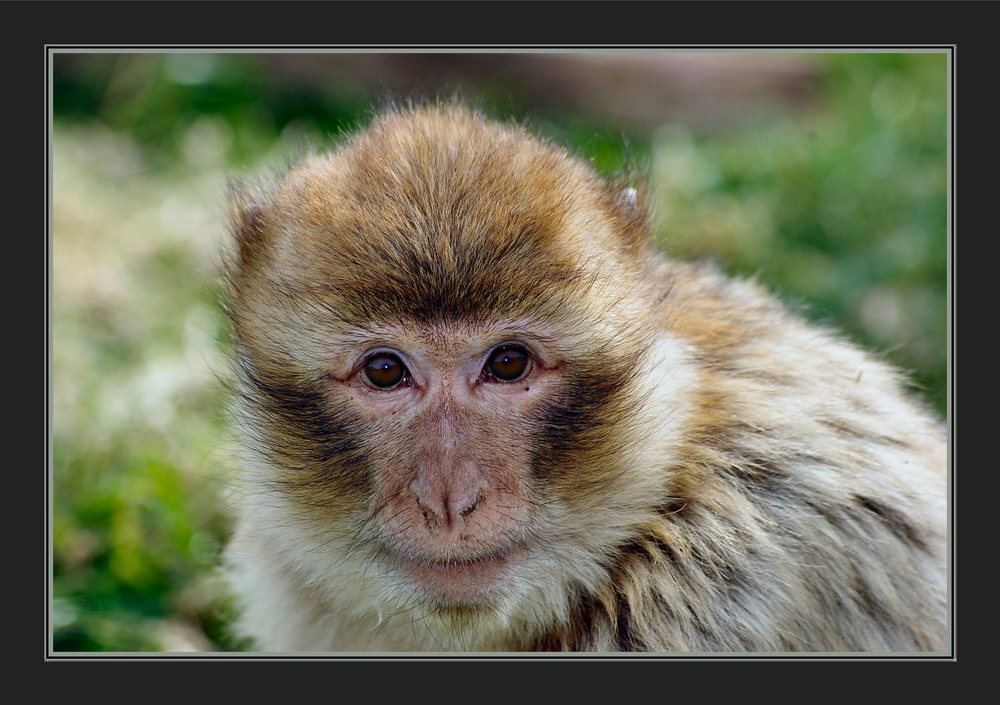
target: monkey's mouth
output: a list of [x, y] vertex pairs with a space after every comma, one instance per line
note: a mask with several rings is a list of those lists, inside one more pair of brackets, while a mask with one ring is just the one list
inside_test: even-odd
[[511, 570], [515, 553], [513, 549], [507, 548], [471, 558], [440, 560], [410, 556], [394, 553], [392, 563], [405, 579], [427, 598], [448, 603], [459, 603], [466, 604], [483, 602], [493, 594]]

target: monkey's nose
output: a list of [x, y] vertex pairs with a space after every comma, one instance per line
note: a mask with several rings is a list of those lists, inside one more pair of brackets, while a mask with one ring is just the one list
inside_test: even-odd
[[483, 501], [484, 494], [480, 486], [457, 487], [445, 486], [439, 487], [427, 486], [426, 483], [414, 482], [411, 488], [418, 506], [421, 510], [427, 526], [433, 531], [446, 527], [450, 527], [463, 523], [473, 514]]

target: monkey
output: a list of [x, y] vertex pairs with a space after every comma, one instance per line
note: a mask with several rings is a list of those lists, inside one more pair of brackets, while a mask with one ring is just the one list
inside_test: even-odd
[[946, 430], [915, 396], [902, 373], [829, 328], [809, 321], [752, 280], [729, 277], [712, 264], [672, 260], [651, 237], [650, 189], [641, 176], [607, 176], [553, 141], [453, 100], [392, 104], [330, 151], [311, 153], [271, 180], [231, 183], [225, 307], [233, 334], [233, 413], [240, 440], [238, 514], [224, 560], [241, 612], [234, 629], [260, 650], [274, 652], [643, 652], [648, 653], [945, 652], [949, 644]]

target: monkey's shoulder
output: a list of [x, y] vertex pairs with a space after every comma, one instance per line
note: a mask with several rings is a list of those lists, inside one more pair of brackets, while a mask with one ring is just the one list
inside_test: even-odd
[[919, 454], [943, 470], [945, 429], [942, 421], [929, 411], [915, 391], [909, 377], [876, 352], [864, 349], [830, 326], [809, 320], [802, 310], [796, 310], [754, 280], [729, 277], [710, 264], [667, 262], [656, 272], [665, 295], [660, 322], [662, 334], [684, 342], [697, 369], [700, 395], [709, 400], [717, 418], [734, 419], [759, 437], [762, 429], [772, 429], [777, 439], [795, 438], [805, 447], [821, 440], [852, 454], [860, 448], [896, 448], [901, 458], [907, 448], [919, 449]]

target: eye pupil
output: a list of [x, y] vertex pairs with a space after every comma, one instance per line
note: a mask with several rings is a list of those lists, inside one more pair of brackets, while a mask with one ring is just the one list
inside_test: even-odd
[[523, 375], [528, 366], [529, 359], [526, 351], [518, 347], [499, 347], [489, 358], [487, 364], [489, 371], [496, 379], [506, 382], [517, 380]]
[[405, 372], [405, 367], [400, 359], [394, 355], [388, 354], [376, 354], [367, 360], [364, 366], [364, 375], [373, 386], [383, 389], [387, 389], [395, 386], [403, 379]]

